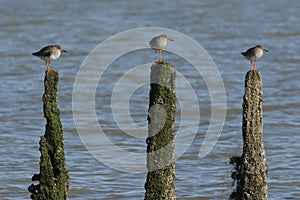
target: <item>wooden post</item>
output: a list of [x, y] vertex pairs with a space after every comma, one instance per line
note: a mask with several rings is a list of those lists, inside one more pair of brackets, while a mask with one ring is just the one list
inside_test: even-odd
[[232, 175], [232, 178], [237, 180], [237, 190], [231, 194], [231, 199], [248, 200], [263, 200], [267, 199], [268, 190], [266, 181], [268, 168], [266, 162], [266, 158], [263, 143], [263, 128], [262, 105], [262, 84], [261, 75], [259, 71], [250, 70], [247, 74], [245, 80], [245, 92], [243, 102], [243, 117], [242, 128], [244, 145], [243, 146], [243, 153], [241, 157], [231, 157], [231, 164], [236, 164], [235, 171]]
[[46, 127], [45, 135], [41, 136], [40, 145], [41, 158], [40, 163], [40, 173], [36, 174], [32, 177], [32, 181], [39, 181], [38, 186], [33, 184], [27, 188], [32, 194], [30, 199], [39, 200], [50, 200], [67, 199], [68, 192], [69, 186], [69, 178], [66, 166], [64, 151], [64, 140], [62, 126], [60, 119], [60, 111], [57, 105], [57, 92], [59, 76], [58, 72], [54, 71], [49, 71], [51, 72], [46, 72], [44, 83], [45, 88], [45, 92], [43, 96], [43, 106], [44, 116], [47, 122]]
[[171, 64], [164, 62], [165, 63], [152, 65], [151, 70], [151, 85], [149, 105], [148, 126], [147, 151], [147, 164], [148, 170], [147, 179], [145, 185], [145, 200], [156, 200], [165, 199], [172, 200], [176, 199], [174, 193], [175, 187], [174, 183], [175, 175], [174, 146], [174, 140], [176, 105], [176, 97], [175, 90], [176, 74]]

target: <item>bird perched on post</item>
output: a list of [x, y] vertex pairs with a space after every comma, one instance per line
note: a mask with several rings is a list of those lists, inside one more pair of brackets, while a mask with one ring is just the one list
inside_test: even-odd
[[52, 70], [50, 66], [50, 62], [59, 58], [62, 52], [68, 53], [66, 52], [68, 51], [63, 50], [60, 45], [50, 45], [45, 47], [44, 47], [40, 50], [37, 52], [32, 53], [32, 55], [36, 56], [45, 61], [46, 61], [47, 71], [48, 72]]
[[160, 54], [160, 59], [157, 61], [154, 62], [158, 63], [162, 63], [163, 61], [161, 57], [162, 55], [162, 51], [164, 47], [166, 47], [168, 40], [172, 41], [174, 41], [165, 34], [163, 34], [153, 38], [149, 43], [151, 48], [154, 50], [156, 58], [157, 60], [157, 54], [158, 50]]
[[[249, 60], [252, 67], [252, 70], [256, 70], [256, 64], [257, 60], [258, 60], [263, 56], [263, 52], [265, 52], [263, 51], [270, 52], [261, 45], [258, 45], [249, 49], [245, 52], [241, 52], [241, 53], [245, 58]], [[253, 61], [253, 66], [252, 64]]]

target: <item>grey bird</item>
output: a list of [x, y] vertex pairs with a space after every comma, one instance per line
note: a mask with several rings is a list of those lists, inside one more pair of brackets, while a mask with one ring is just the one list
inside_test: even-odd
[[166, 46], [168, 42], [168, 40], [170, 41], [174, 41], [165, 34], [163, 34], [153, 38], [149, 43], [151, 48], [154, 50], [156, 58], [157, 60], [157, 52], [161, 53], [160, 54], [160, 59], [157, 61], [154, 62], [158, 63], [162, 63], [163, 61], [161, 57], [162, 55], [162, 51], [165, 46], [166, 48]]
[[[257, 45], [257, 46], [250, 48], [245, 52], [241, 52], [241, 53], [245, 58], [249, 60], [252, 67], [252, 70], [256, 70], [256, 64], [257, 60], [261, 59], [263, 55], [263, 51], [270, 52], [261, 45]], [[253, 65], [252, 63], [253, 61]]]
[[68, 51], [63, 50], [60, 45], [50, 45], [45, 47], [44, 47], [40, 50], [37, 52], [32, 53], [32, 55], [36, 56], [45, 61], [46, 61], [47, 70], [48, 72], [52, 70], [50, 66], [50, 62], [59, 58], [62, 52], [68, 53], [66, 52]]

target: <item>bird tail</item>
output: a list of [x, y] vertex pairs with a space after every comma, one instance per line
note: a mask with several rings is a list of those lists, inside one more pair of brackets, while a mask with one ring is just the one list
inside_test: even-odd
[[245, 56], [245, 52], [241, 52], [242, 55]]

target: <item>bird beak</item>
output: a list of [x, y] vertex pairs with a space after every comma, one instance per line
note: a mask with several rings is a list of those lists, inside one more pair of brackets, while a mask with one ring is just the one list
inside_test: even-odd
[[66, 50], [61, 50], [61, 52], [68, 53]]
[[169, 39], [167, 40], [174, 41], [173, 39], [169, 38], [167, 38]]
[[269, 52], [267, 49], [264, 49], [264, 51]]

